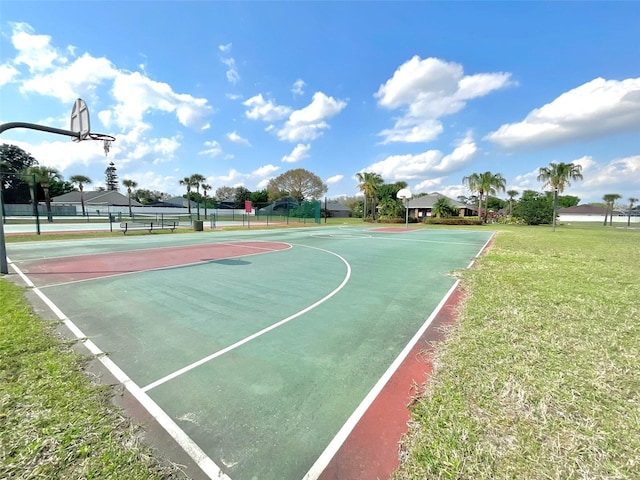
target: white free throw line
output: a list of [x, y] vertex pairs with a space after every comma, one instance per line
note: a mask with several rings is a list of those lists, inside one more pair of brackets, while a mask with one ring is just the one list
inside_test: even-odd
[[210, 355], [188, 365], [166, 376], [161, 378], [142, 388], [142, 392], [146, 392], [193, 369], [198, 367], [263, 335], [310, 311], [334, 296], [348, 283], [351, 275], [351, 268], [349, 263], [341, 256], [334, 252], [320, 248], [302, 245], [297, 245], [303, 247], [321, 251], [328, 253], [337, 257], [345, 264], [347, 271], [345, 277], [339, 286], [327, 295], [313, 304], [298, 312], [247, 337], [229, 346]]
[[14, 264], [7, 259], [20, 277], [66, 326], [108, 370], [134, 397], [183, 449], [211, 479], [231, 480], [177, 424], [134, 382], [90, 340], [86, 336], [45, 294], [41, 292], [25, 274]]

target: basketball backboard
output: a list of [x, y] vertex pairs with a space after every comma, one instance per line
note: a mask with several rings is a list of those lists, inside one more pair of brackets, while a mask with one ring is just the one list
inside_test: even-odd
[[84, 100], [78, 98], [74, 103], [71, 115], [70, 128], [71, 131], [80, 133], [78, 137], [72, 140], [77, 141], [85, 140], [88, 136], [90, 132], [90, 120], [88, 108]]
[[404, 188], [400, 190], [396, 193], [396, 198], [403, 199], [404, 202], [412, 197], [411, 191], [408, 188]]

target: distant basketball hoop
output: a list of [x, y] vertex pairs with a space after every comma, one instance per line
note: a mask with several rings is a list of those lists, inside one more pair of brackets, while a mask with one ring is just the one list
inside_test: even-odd
[[405, 218], [405, 228], [409, 229], [408, 228], [408, 209], [407, 200], [411, 198], [413, 196], [412, 195], [411, 191], [407, 188], [402, 188], [404, 189], [399, 190], [396, 195], [397, 198], [401, 198], [405, 207], [406, 211]]

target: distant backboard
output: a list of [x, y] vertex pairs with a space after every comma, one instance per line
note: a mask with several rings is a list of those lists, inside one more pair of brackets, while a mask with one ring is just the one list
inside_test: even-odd
[[400, 190], [399, 190], [396, 195], [397, 198], [405, 200], [405, 201], [411, 198], [412, 196], [410, 189], [404, 188]]
[[74, 132], [79, 132], [79, 137], [72, 140], [77, 141], [86, 139], [90, 132], [90, 121], [88, 108], [84, 100], [78, 98], [74, 103], [71, 115], [70, 130]]

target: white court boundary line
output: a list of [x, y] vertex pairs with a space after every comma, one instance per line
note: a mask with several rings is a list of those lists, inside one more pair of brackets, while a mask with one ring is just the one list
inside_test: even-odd
[[[385, 386], [395, 373], [416, 344], [447, 302], [460, 283], [460, 280], [456, 280], [453, 285], [446, 294], [414, 336], [400, 353], [341, 428], [303, 478], [302, 480], [317, 480], [333, 458], [337, 453], [345, 441]], [[475, 261], [481, 254], [493, 238], [496, 232], [494, 232], [476, 255], [467, 268], [471, 267]]]
[[206, 475], [213, 479], [231, 480], [206, 454], [170, 417], [158, 404], [154, 401], [113, 362], [106, 355], [92, 340], [88, 339], [84, 333], [51, 300], [35, 286], [31, 280], [14, 264], [7, 258], [12, 267], [28, 286], [50, 309], [76, 337], [133, 396], [198, 465]]
[[157, 380], [142, 388], [142, 392], [146, 392], [193, 369], [198, 367], [255, 339], [273, 330], [310, 311], [330, 299], [346, 286], [351, 276], [351, 266], [343, 257], [336, 253], [325, 249], [303, 245], [295, 245], [301, 247], [308, 248], [328, 253], [337, 257], [344, 263], [347, 269], [346, 275], [340, 285], [324, 297], [302, 310], [243, 339], [210, 355], [188, 365], [168, 375]]

